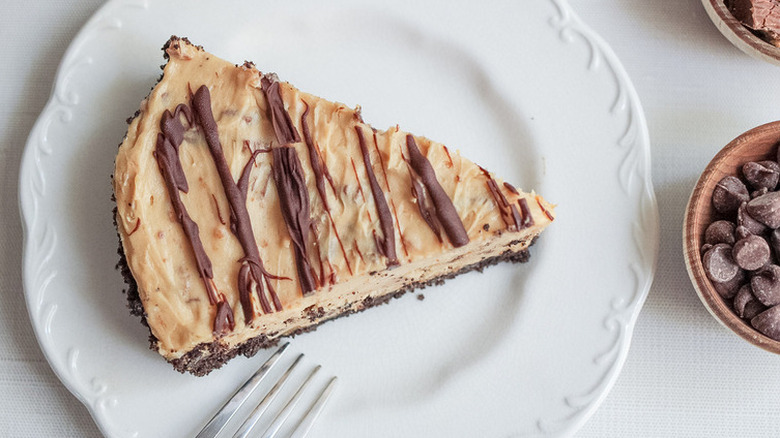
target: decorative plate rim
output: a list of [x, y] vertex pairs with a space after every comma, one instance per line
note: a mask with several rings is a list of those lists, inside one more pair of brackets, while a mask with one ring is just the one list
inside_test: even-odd
[[[646, 299], [656, 271], [659, 248], [659, 215], [651, 178], [650, 139], [643, 111], [636, 90], [619, 60], [607, 43], [580, 20], [566, 0], [547, 0], [555, 6], [559, 16], [551, 18], [549, 24], [557, 30], [560, 38], [567, 44], [582, 44], [588, 52], [588, 71], [605, 69], [616, 81], [617, 91], [610, 113], [626, 118], [625, 132], [617, 142], [624, 154], [618, 177], [627, 196], [640, 196], [640, 219], [633, 224], [634, 241], [640, 260], [632, 262], [631, 269], [635, 277], [635, 289], [630, 299], [612, 303], [612, 310], [603, 323], [616, 333], [613, 344], [593, 361], [605, 366], [603, 375], [587, 393], [570, 395], [565, 401], [571, 412], [562, 418], [541, 418], [536, 422], [539, 435], [568, 436], [579, 430], [603, 402], [619, 376], [628, 354], [636, 321]], [[54, 153], [47, 137], [52, 123], [64, 123], [72, 118], [72, 109], [78, 105], [78, 94], [68, 92], [67, 85], [75, 70], [91, 64], [91, 58], [80, 58], [82, 48], [102, 29], [120, 29], [123, 24], [117, 13], [125, 8], [149, 8], [149, 0], [111, 0], [99, 8], [73, 39], [59, 66], [49, 100], [31, 131], [22, 156], [19, 180], [19, 202], [24, 236], [23, 255], [23, 283], [27, 307], [35, 335], [48, 362], [65, 387], [86, 406], [102, 432], [108, 436], [138, 436], [138, 432], [122, 433], [115, 429], [105, 413], [106, 408], [117, 402], [101, 381], [77, 375], [78, 348], [69, 350], [66, 360], [52, 357], [49, 324], [57, 311], [57, 304], [45, 303], [44, 294], [57, 273], [44, 270], [56, 250], [57, 236], [51, 225], [41, 221], [38, 211], [46, 192], [46, 178], [40, 166], [41, 159]]]

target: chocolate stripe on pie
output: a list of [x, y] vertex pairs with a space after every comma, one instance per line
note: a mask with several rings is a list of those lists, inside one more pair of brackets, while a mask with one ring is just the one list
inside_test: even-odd
[[162, 132], [158, 134], [154, 155], [166, 184], [167, 190], [172, 203], [177, 220], [181, 225], [189, 242], [195, 258], [197, 269], [208, 293], [209, 302], [213, 305], [217, 303], [217, 292], [213, 282], [212, 264], [204, 249], [200, 239], [198, 226], [191, 218], [179, 195], [179, 191], [187, 193], [189, 189], [188, 184], [179, 159], [179, 147], [183, 140], [184, 128], [180, 120], [182, 114], [188, 123], [192, 123], [192, 116], [190, 110], [186, 105], [180, 104], [176, 108], [173, 114], [166, 110], [161, 118], [160, 127]]
[[308, 190], [300, 161], [294, 148], [286, 146], [301, 140], [285, 106], [275, 75], [266, 75], [261, 78], [261, 85], [268, 104], [268, 109], [276, 138], [280, 146], [272, 148], [273, 162], [273, 177], [279, 195], [281, 211], [293, 244], [293, 250], [302, 293], [306, 295], [318, 287], [308, 257], [309, 252], [308, 243], [311, 224]]
[[272, 149], [273, 161], [273, 175], [279, 196], [281, 210], [291, 238], [302, 292], [305, 295], [317, 288], [311, 265], [308, 259], [308, 238], [311, 227], [308, 192], [300, 161], [294, 147], [276, 147]]
[[329, 211], [329, 207], [325, 185], [325, 175], [328, 171], [321, 159], [312, 139], [308, 125], [307, 118], [309, 111], [309, 107], [304, 100], [302, 102], [306, 108], [301, 117], [301, 125], [305, 144], [307, 146], [311, 167], [314, 174], [316, 186], [325, 209]]
[[383, 235], [381, 242], [377, 240], [377, 244], [380, 253], [384, 255], [387, 259], [387, 265], [392, 266], [400, 264], [396, 256], [395, 243], [395, 237], [393, 223], [393, 219], [384, 194], [377, 180], [371, 164], [370, 158], [361, 127], [356, 125], [355, 130], [365, 166], [378, 215], [379, 215], [380, 225]]
[[[203, 85], [194, 93], [192, 105], [207, 142], [208, 146], [231, 208], [231, 224], [246, 256], [241, 260], [248, 264], [251, 275], [251, 283], [256, 286], [262, 309], [264, 313], [271, 313], [273, 310], [263, 290], [263, 281], [265, 281], [274, 306], [277, 311], [283, 308], [278, 296], [268, 280], [268, 277], [274, 278], [264, 268], [255, 239], [245, 201], [246, 197], [241, 191], [233, 178], [228, 165], [220, 142], [217, 124], [212, 114], [210, 94], [207, 86]], [[249, 315], [253, 317], [253, 313], [248, 313], [245, 309], [245, 316]], [[248, 318], [246, 323], [251, 322], [253, 318]], [[246, 305], [251, 307], [251, 301]]]
[[[490, 173], [480, 166], [480, 168], [486, 178], [486, 183], [496, 205], [499, 209], [501, 213], [501, 217], [508, 229], [516, 231], [525, 227], [523, 218], [515, 205], [509, 203], [506, 197], [500, 189]], [[503, 185], [511, 191], [517, 192], [515, 188], [507, 183]]]
[[[352, 274], [352, 269], [348, 257], [331, 212], [327, 198], [327, 194], [325, 186], [326, 177], [335, 193], [335, 185], [326, 165], [321, 158], [319, 149], [312, 139], [308, 124], [307, 117], [310, 107], [305, 101], [301, 101], [305, 106], [305, 110], [301, 116], [301, 126], [304, 138], [309, 154], [310, 164], [315, 177], [316, 186], [333, 231], [338, 242], [343, 256], [349, 272]], [[321, 269], [321, 276], [324, 276], [324, 269]]]
[[[529, 208], [527, 201], [524, 197], [518, 200], [518, 205], [520, 206], [520, 210], [522, 214], [522, 220], [519, 227], [521, 229], [523, 229], [534, 225], [534, 220]], [[542, 210], [551, 221], [553, 219], [540, 203], [539, 205]]]
[[187, 236], [194, 254], [199, 272], [208, 293], [210, 304], [217, 305], [213, 328], [214, 335], [218, 337], [234, 329], [234, 322], [233, 311], [223, 294], [218, 295], [213, 282], [213, 274], [211, 262], [203, 247], [199, 234], [199, 227], [191, 218], [179, 195], [179, 190], [187, 194], [189, 187], [179, 157], [179, 147], [183, 141], [184, 127], [179, 118], [184, 115], [188, 123], [192, 125], [192, 115], [188, 106], [181, 104], [176, 107], [172, 115], [169, 111], [164, 111], [160, 124], [162, 132], [158, 134], [155, 155], [161, 172], [165, 180], [175, 213]]
[[413, 136], [409, 133], [406, 137], [406, 142], [411, 166], [420, 178], [431, 198], [438, 219], [453, 246], [458, 247], [465, 245], [470, 240], [461, 220], [451, 200], [441, 186], [436, 178], [435, 171], [426, 157], [422, 155]]
[[274, 131], [279, 142], [282, 145], [301, 141], [298, 133], [293, 124], [288, 112], [284, 109], [284, 104], [279, 87], [279, 84], [275, 75], [264, 75], [261, 79], [261, 85], [267, 101], [269, 109], [270, 117]]
[[390, 200], [390, 205], [397, 229], [398, 229], [401, 245], [405, 255], [407, 258], [409, 254], [402, 229], [399, 222], [397, 209], [392, 195], [387, 174], [387, 169], [381, 152], [380, 152], [377, 140], [377, 131], [372, 128], [372, 135], [374, 148], [378, 157], [384, 178], [386, 190]]
[[412, 196], [414, 197], [421, 216], [440, 242], [443, 242], [435, 208], [419, 175], [411, 169], [411, 165], [407, 163], [410, 179]]

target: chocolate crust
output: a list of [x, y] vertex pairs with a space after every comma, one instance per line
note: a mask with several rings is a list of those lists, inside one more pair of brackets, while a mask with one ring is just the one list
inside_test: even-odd
[[196, 47], [195, 48], [200, 51], [202, 51], [205, 49], [200, 45], [195, 45], [191, 43], [188, 37], [179, 37], [175, 35], [172, 35], [162, 48], [164, 59], [168, 60], [169, 58], [167, 51], [171, 47], [175, 50], [179, 49], [180, 42], [183, 42], [190, 46]]
[[[240, 355], [252, 357], [260, 350], [277, 345], [282, 337], [271, 339], [264, 334], [248, 340], [243, 343], [231, 348], [216, 340], [210, 343], [201, 343], [180, 358], [168, 361], [174, 369], [182, 373], [188, 372], [196, 376], [204, 376], [219, 368], [232, 359]], [[464, 267], [459, 270], [425, 281], [412, 282], [397, 290], [380, 297], [369, 297], [363, 300], [358, 308], [346, 310], [331, 317], [298, 329], [282, 338], [291, 337], [314, 330], [323, 323], [363, 311], [389, 302], [394, 298], [399, 298], [409, 292], [430, 286], [443, 284], [447, 280], [471, 271], [482, 272], [484, 268], [503, 262], [526, 263], [530, 257], [528, 248], [514, 252], [509, 249], [498, 255]], [[142, 323], [149, 328], [140, 298], [137, 284], [129, 269], [120, 238], [118, 251], [120, 258], [116, 266], [122, 275], [127, 285], [126, 292], [130, 313], [141, 318]], [[312, 307], [304, 310], [309, 314], [309, 319], [313, 322], [324, 316], [324, 309]], [[150, 349], [157, 351], [157, 340], [150, 330]], [[512, 241], [509, 246], [519, 243], [519, 241]], [[529, 246], [535, 243], [536, 237]]]

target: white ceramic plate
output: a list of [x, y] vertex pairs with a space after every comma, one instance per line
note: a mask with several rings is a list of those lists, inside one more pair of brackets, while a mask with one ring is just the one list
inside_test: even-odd
[[117, 239], [113, 225], [110, 179], [116, 147], [126, 130], [125, 121], [156, 81], [163, 60], [159, 49], [171, 34], [181, 35], [238, 64], [246, 59], [309, 92], [362, 107], [365, 120], [381, 128], [399, 123], [404, 129], [437, 139], [522, 187], [534, 188], [558, 206], [556, 221], [535, 245], [529, 264], [496, 266], [424, 291], [423, 302], [412, 295], [364, 313], [323, 325], [316, 332], [293, 339], [291, 350], [307, 353], [305, 364], [323, 363], [322, 378], [338, 374], [341, 384], [314, 431], [316, 436], [556, 436], [573, 434], [595, 410], [614, 383], [628, 351], [633, 326], [653, 278], [658, 244], [657, 208], [650, 180], [649, 143], [644, 117], [632, 85], [611, 50], [573, 14], [565, 0], [471, 2], [397, 1], [378, 6], [357, 0], [276, 2], [243, 0], [227, 3], [115, 0], [102, 7], [78, 35], [64, 57], [49, 102], [30, 135], [21, 169], [20, 198], [26, 233], [23, 281], [32, 323], [44, 353], [63, 383], [89, 408], [102, 431], [113, 437], [173, 437], [194, 435], [208, 416], [270, 353], [262, 352], [252, 359], [240, 358], [204, 379], [179, 374], [147, 347], [147, 330], [126, 311], [120, 275], [115, 271]]

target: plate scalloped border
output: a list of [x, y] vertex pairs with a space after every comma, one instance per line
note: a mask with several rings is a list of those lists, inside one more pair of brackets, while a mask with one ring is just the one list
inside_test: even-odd
[[[651, 180], [650, 140], [647, 125], [638, 95], [624, 68], [614, 52], [605, 41], [578, 17], [566, 0], [549, 0], [556, 6], [559, 15], [550, 19], [550, 24], [559, 31], [559, 36], [566, 44], [575, 44], [578, 40], [588, 51], [588, 71], [596, 72], [604, 68], [616, 82], [617, 89], [609, 114], [625, 117], [625, 128], [616, 145], [624, 152], [618, 174], [619, 184], [626, 196], [638, 196], [640, 200], [640, 217], [632, 226], [634, 242], [641, 260], [632, 262], [630, 266], [635, 282], [634, 294], [628, 299], [616, 299], [611, 304], [612, 310], [603, 321], [604, 327], [615, 333], [614, 341], [607, 349], [593, 358], [594, 364], [605, 367], [602, 376], [588, 391], [566, 397], [564, 401], [570, 412], [562, 417], [537, 419], [537, 431], [545, 436], [571, 436], [584, 425], [602, 403], [616, 382], [628, 354], [634, 326], [652, 284], [657, 265], [660, 232], [658, 208]], [[653, 236], [643, 241], [641, 236]], [[643, 246], [648, 242], [654, 243], [649, 247]]]
[[[569, 411], [567, 415], [557, 418], [538, 418], [536, 436], [570, 436], [582, 427], [603, 401], [616, 381], [628, 354], [634, 325], [649, 291], [656, 270], [659, 247], [659, 220], [656, 200], [651, 181], [650, 144], [647, 126], [638, 96], [620, 61], [605, 41], [581, 21], [566, 0], [547, 0], [554, 5], [558, 15], [551, 17], [549, 23], [558, 33], [559, 38], [566, 44], [580, 44], [588, 53], [587, 71], [594, 73], [605, 70], [614, 78], [617, 90], [609, 111], [612, 116], [625, 118], [625, 131], [616, 143], [624, 155], [618, 174], [619, 184], [626, 196], [637, 196], [641, 201], [639, 218], [632, 226], [634, 240], [640, 259], [631, 263], [630, 268], [634, 275], [635, 285], [631, 298], [613, 300], [610, 313], [602, 324], [615, 335], [612, 345], [592, 359], [595, 364], [603, 368], [603, 374], [587, 392], [567, 396], [564, 401]], [[46, 291], [57, 275], [57, 270], [49, 265], [57, 246], [57, 235], [50, 223], [38, 215], [40, 203], [45, 201], [47, 180], [40, 163], [54, 154], [47, 135], [53, 123], [67, 124], [73, 119], [72, 111], [79, 103], [79, 95], [68, 88], [70, 79], [79, 69], [92, 65], [93, 59], [82, 54], [82, 47], [101, 33], [123, 28], [123, 23], [117, 12], [126, 8], [148, 9], [150, 0], [112, 0], [98, 9], [73, 40], [59, 66], [50, 99], [30, 133], [21, 163], [19, 187], [19, 202], [24, 231], [23, 282], [28, 311], [36, 337], [49, 364], [65, 386], [87, 407], [102, 432], [108, 436], [137, 437], [139, 432], [121, 433], [116, 430], [105, 411], [118, 402], [106, 384], [98, 379], [79, 375], [78, 364], [79, 349], [74, 346], [68, 348], [67, 357], [63, 359], [52, 356], [51, 322], [57, 314], [58, 304], [46, 300]]]

